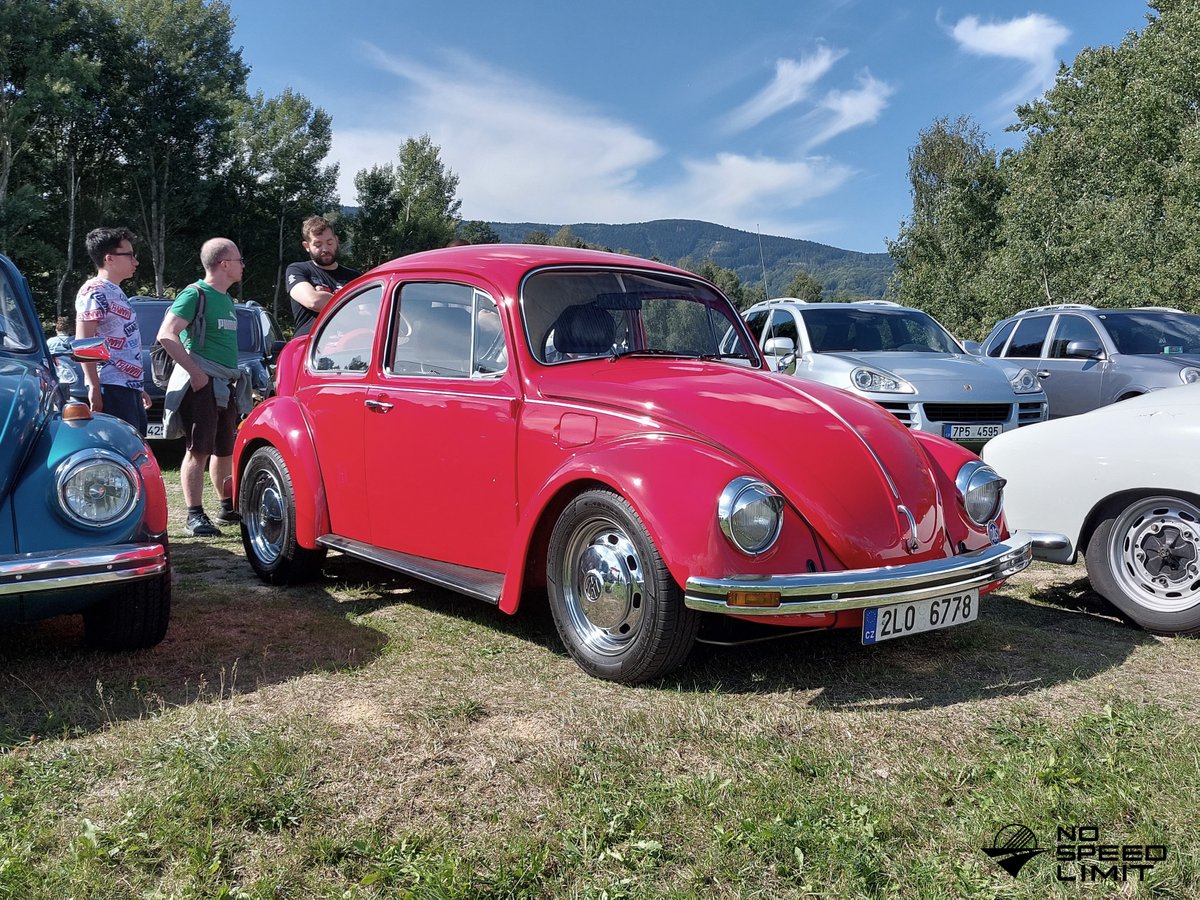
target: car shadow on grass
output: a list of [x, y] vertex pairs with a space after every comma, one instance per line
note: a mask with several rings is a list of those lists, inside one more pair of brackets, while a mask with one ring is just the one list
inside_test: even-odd
[[172, 542], [174, 575], [171, 622], [164, 640], [154, 648], [122, 654], [92, 651], [85, 643], [82, 616], [66, 616], [0, 632], [0, 749], [37, 738], [79, 736], [120, 721], [151, 716], [168, 707], [223, 698], [316, 671], [334, 671], [359, 667], [374, 659], [386, 644], [388, 636], [348, 615], [360, 610], [356, 604], [338, 601], [323, 584], [284, 589], [263, 585], [253, 574], [234, 538], [205, 542], [187, 539]]

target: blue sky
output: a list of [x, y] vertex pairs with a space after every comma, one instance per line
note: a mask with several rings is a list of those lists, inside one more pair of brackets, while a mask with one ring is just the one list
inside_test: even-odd
[[1071, 62], [1082, 47], [1119, 44], [1128, 32], [1144, 28], [1148, 7], [1137, 0], [989, 0], [937, 3], [878, 0], [691, 0], [687, 2], [522, 0], [444, 3], [379, 0], [230, 0], [237, 23], [235, 40], [251, 70], [250, 87], [272, 97], [290, 86], [332, 115], [342, 202], [354, 204], [353, 176], [362, 168], [394, 161], [403, 140], [426, 132], [441, 149], [442, 161], [459, 176], [463, 218], [498, 221], [630, 223], [663, 218], [693, 218], [867, 252], [881, 252], [911, 209], [906, 158], [920, 131], [941, 116], [971, 115], [998, 149], [1016, 144], [1005, 130], [1017, 104], [1037, 97], [1051, 84], [1060, 61]]

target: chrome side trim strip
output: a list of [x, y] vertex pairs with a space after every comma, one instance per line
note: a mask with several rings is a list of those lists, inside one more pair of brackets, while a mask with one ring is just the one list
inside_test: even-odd
[[[692, 577], [686, 581], [685, 606], [700, 611], [758, 617], [835, 612], [937, 597], [979, 587], [1010, 576], [1026, 568], [1032, 560], [1033, 543], [1028, 533], [1018, 532], [1005, 541], [981, 550], [943, 559], [901, 565], [855, 570], [762, 576], [731, 576], [723, 578]], [[730, 591], [776, 592], [782, 595], [780, 605], [775, 607], [734, 607], [725, 602]]]
[[493, 604], [498, 604], [504, 580], [503, 574], [468, 567], [381, 548], [334, 534], [327, 534], [316, 538], [319, 545], [350, 555]]
[[68, 589], [152, 577], [168, 571], [167, 552], [162, 544], [148, 543], [133, 545], [119, 545], [0, 556], [0, 596]]

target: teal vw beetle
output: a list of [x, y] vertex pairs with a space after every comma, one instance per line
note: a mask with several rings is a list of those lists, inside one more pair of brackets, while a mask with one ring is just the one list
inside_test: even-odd
[[[171, 580], [165, 488], [157, 461], [138, 434], [123, 421], [104, 414], [93, 415], [86, 403], [61, 400], [54, 365], [36, 316], [28, 285], [11, 261], [0, 254], [0, 626], [30, 622], [64, 614], [83, 614], [87, 643], [102, 649], [121, 650], [153, 646], [164, 636], [170, 615]], [[104, 361], [108, 354], [102, 340], [80, 342], [71, 353], [76, 361]]]

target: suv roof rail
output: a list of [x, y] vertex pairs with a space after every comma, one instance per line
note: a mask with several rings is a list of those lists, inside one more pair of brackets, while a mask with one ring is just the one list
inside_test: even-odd
[[1185, 310], [1167, 306], [1139, 306], [1133, 308], [1140, 311], [1154, 311], [1169, 312], [1187, 314]]
[[852, 301], [853, 305], [870, 305], [902, 308], [904, 305], [893, 301], [889, 301], [882, 299], [865, 299]]
[[778, 297], [766, 300], [765, 304], [769, 305], [771, 304], [794, 303], [807, 305], [809, 302], [799, 298], [787, 297]]
[[1093, 310], [1098, 308], [1093, 305], [1078, 303], [1060, 303], [1058, 304], [1051, 304], [1033, 307], [1021, 310], [1018, 315], [1029, 313], [1054, 310], [1071, 309], [1084, 309]]

